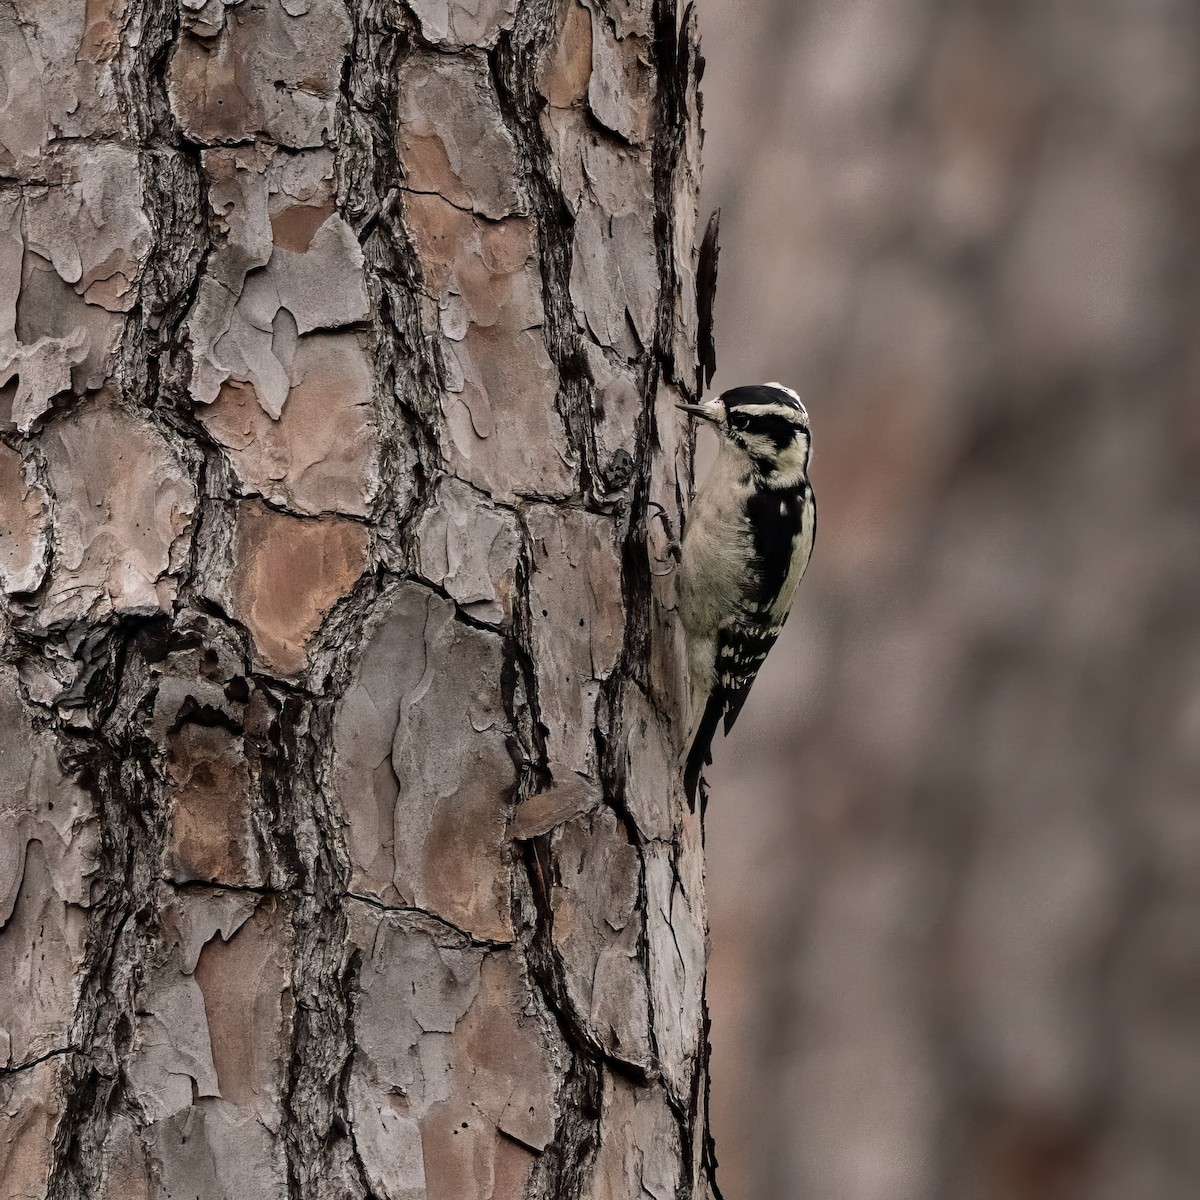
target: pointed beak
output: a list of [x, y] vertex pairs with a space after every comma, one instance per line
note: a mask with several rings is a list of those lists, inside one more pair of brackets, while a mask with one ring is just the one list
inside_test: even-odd
[[676, 404], [675, 407], [679, 410], [709, 422], [716, 423], [719, 419], [719, 413], [711, 402], [707, 404]]

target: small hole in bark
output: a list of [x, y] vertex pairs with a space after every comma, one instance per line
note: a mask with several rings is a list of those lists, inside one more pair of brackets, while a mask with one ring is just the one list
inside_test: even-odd
[[544, 617], [548, 617], [548, 610], [544, 609], [542, 611], [542, 616]]

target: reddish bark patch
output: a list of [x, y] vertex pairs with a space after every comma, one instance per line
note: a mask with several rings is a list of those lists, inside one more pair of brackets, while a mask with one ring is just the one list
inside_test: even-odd
[[592, 70], [592, 24], [590, 12], [577, 2], [571, 2], [567, 7], [551, 50], [543, 61], [538, 77], [538, 90], [553, 107], [566, 108], [583, 99], [587, 92]]
[[242, 742], [227, 730], [188, 724], [171, 736], [168, 753], [169, 801], [170, 805], [167, 864], [171, 877], [179, 881], [209, 881], [250, 887], [261, 881], [250, 822], [251, 783]]
[[337, 601], [347, 593], [366, 566], [368, 532], [364, 525], [341, 518], [305, 519], [279, 513], [252, 501], [239, 505], [235, 537], [235, 564], [229, 588], [232, 614], [249, 629], [259, 656], [270, 668], [284, 675], [296, 675], [306, 666], [308, 642]]
[[330, 203], [323, 205], [293, 204], [270, 217], [273, 245], [298, 253], [303, 253], [308, 250], [317, 231], [334, 210], [334, 206]]
[[245, 136], [246, 131], [262, 124], [264, 115], [255, 95], [255, 82], [248, 72], [245, 57], [231, 51], [227, 40], [223, 38], [214, 51], [195, 39], [189, 38], [183, 41], [172, 62], [171, 89], [177, 112], [190, 132], [209, 141]]

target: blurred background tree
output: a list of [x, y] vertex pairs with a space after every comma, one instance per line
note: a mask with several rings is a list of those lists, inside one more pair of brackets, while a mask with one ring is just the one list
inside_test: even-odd
[[1200, 1179], [1200, 428], [1196, 198], [1200, 189], [1197, 7], [1182, 0], [958, 0], [699, 0], [705, 57], [706, 198], [724, 209], [716, 387], [775, 377], [801, 387], [813, 416], [820, 533], [793, 619], [760, 679], [731, 743], [718, 749], [708, 816], [717, 1137], [725, 1195], [840, 1200], [1192, 1200]]

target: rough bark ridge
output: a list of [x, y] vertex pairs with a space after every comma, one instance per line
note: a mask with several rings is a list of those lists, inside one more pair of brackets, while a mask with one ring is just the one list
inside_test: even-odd
[[0, 1192], [15, 1197], [560, 1198], [715, 1195], [706, 1130], [701, 828], [682, 803], [674, 766], [681, 687], [670, 581], [650, 569], [668, 540], [650, 512], [681, 513], [692, 459], [672, 407], [695, 379], [694, 225], [699, 143], [695, 27], [669, 0], [274, 0], [234, 7], [217, 0], [109, 0], [61, 13], [0, 0], [0, 297], [0, 578], [5, 592], [0, 804], [8, 828], [0, 852]]

